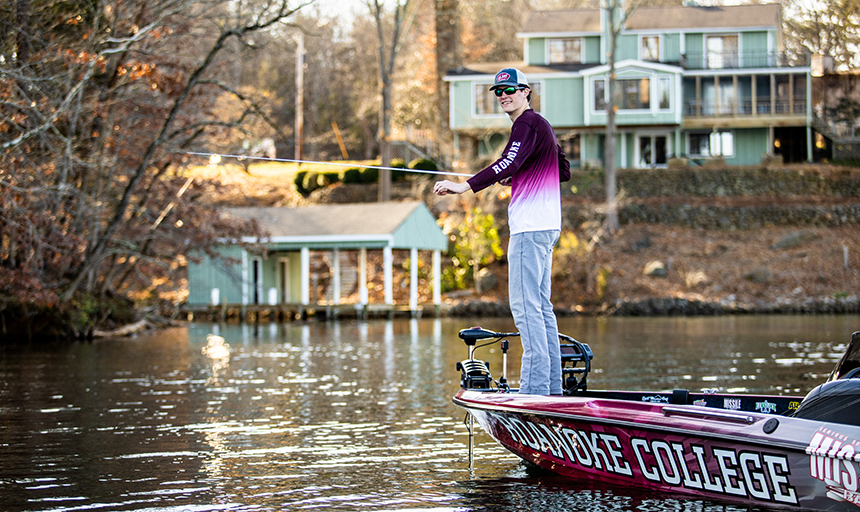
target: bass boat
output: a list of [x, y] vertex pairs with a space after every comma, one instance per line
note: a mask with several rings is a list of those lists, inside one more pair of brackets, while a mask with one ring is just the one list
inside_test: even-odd
[[[558, 397], [521, 394], [508, 386], [505, 373], [509, 340], [519, 333], [500, 333], [476, 327], [462, 330], [459, 335], [469, 348], [469, 358], [456, 364], [461, 374], [461, 388], [452, 400], [467, 411], [471, 456], [473, 420], [501, 445], [520, 458], [571, 479], [592, 481], [759, 506], [800, 510], [860, 510], [860, 332], [854, 332], [850, 344], [828, 379], [804, 397], [682, 391], [660, 392], [588, 390], [587, 384], [593, 353], [587, 344], [561, 334], [564, 394]], [[499, 342], [503, 356], [502, 376], [495, 381], [486, 362], [474, 358], [475, 348]]]

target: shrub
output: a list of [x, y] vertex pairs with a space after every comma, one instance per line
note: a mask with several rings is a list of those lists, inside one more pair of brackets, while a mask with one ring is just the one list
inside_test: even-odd
[[319, 177], [316, 172], [307, 172], [304, 177], [302, 181], [302, 186], [304, 190], [304, 195], [308, 195], [319, 188], [320, 188]]
[[361, 168], [361, 174], [360, 183], [374, 183], [378, 181], [379, 172], [378, 169], [366, 168]]
[[310, 193], [305, 187], [305, 179], [308, 171], [303, 170], [296, 173], [294, 180], [294, 184], [297, 190], [302, 196], [307, 197]]
[[340, 175], [338, 171], [324, 171], [324, 172], [319, 173], [318, 181], [321, 188], [336, 183], [340, 182]]
[[341, 179], [342, 183], [348, 184], [361, 183], [362, 175], [362, 168], [350, 168], [345, 170]]
[[[415, 159], [409, 163], [409, 168], [419, 170], [438, 171], [439, 167], [436, 162], [430, 159], [422, 158], [418, 158], [420, 159]], [[418, 176], [422, 176], [427, 179], [433, 179], [434, 175], [430, 173], [422, 173]]]
[[436, 162], [430, 159], [422, 158], [418, 158], [420, 159], [415, 159], [409, 163], [409, 168], [413, 169], [428, 170], [436, 171], [440, 169], [439, 168]]
[[[404, 171], [391, 171], [391, 178], [392, 182], [397, 181], [401, 181], [405, 180], [408, 173]], [[406, 169], [407, 167], [406, 162], [402, 159], [396, 159], [391, 162], [391, 167], [396, 168], [401, 168]]]

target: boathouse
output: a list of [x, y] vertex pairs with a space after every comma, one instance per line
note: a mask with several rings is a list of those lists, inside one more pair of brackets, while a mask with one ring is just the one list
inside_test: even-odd
[[[417, 273], [420, 251], [432, 251], [432, 301], [437, 307], [441, 302], [440, 283], [441, 251], [447, 250], [448, 240], [423, 202], [381, 203], [320, 205], [301, 207], [245, 207], [225, 208], [224, 214], [238, 219], [255, 220], [269, 236], [266, 240], [245, 239], [244, 242], [260, 242], [265, 251], [253, 254], [235, 242], [225, 241], [218, 251], [235, 264], [204, 256], [197, 262], [188, 262], [188, 307], [190, 311], [215, 308], [240, 307], [244, 313], [247, 307], [277, 307], [296, 306], [298, 311], [323, 306], [329, 308], [341, 306], [343, 276], [349, 276], [353, 285], [357, 285], [358, 303], [353, 305], [355, 310], [366, 311], [370, 308], [393, 311], [393, 250], [410, 250], [409, 309], [413, 314], [419, 311]], [[384, 305], [371, 305], [368, 300], [367, 251], [381, 251], [383, 258], [383, 285]], [[312, 298], [311, 252], [328, 251], [331, 268], [331, 277], [325, 296]], [[343, 261], [358, 261], [352, 268], [342, 268]], [[344, 258], [349, 251], [356, 251], [357, 258]]]

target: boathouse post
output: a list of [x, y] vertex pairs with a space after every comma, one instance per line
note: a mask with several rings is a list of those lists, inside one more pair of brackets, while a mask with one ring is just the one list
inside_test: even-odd
[[437, 306], [441, 305], [441, 250], [433, 250], [432, 257], [432, 296], [433, 304]]
[[340, 260], [339, 248], [334, 248], [332, 251], [332, 286], [333, 290], [332, 297], [332, 303], [335, 305], [339, 305], [341, 301], [341, 283]]
[[392, 290], [393, 273], [392, 269], [393, 265], [393, 259], [392, 248], [390, 245], [383, 248], [383, 258], [384, 290], [384, 304], [389, 305], [393, 304], [393, 288]]
[[242, 270], [241, 304], [240, 311], [240, 320], [244, 321], [246, 317], [246, 308], [248, 304], [248, 298], [249, 294], [248, 289], [249, 278], [248, 273], [248, 254], [246, 250], [242, 250], [241, 266]]
[[418, 251], [417, 247], [412, 247], [410, 250], [410, 294], [409, 305], [412, 316], [416, 315], [418, 308], [418, 291], [417, 287], [418, 281]]
[[362, 246], [359, 250], [358, 266], [359, 268], [359, 304], [366, 308], [369, 301], [368, 297], [367, 278], [367, 248]]
[[304, 306], [308, 306], [310, 302], [310, 258], [309, 249], [306, 245], [300, 248], [301, 270], [300, 272], [301, 276], [301, 304]]

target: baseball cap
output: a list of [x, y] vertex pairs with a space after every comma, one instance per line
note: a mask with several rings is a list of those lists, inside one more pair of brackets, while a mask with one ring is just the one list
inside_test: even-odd
[[495, 75], [494, 85], [490, 87], [491, 91], [501, 87], [518, 86], [528, 86], [528, 83], [525, 74], [521, 71], [515, 68], [504, 68]]

